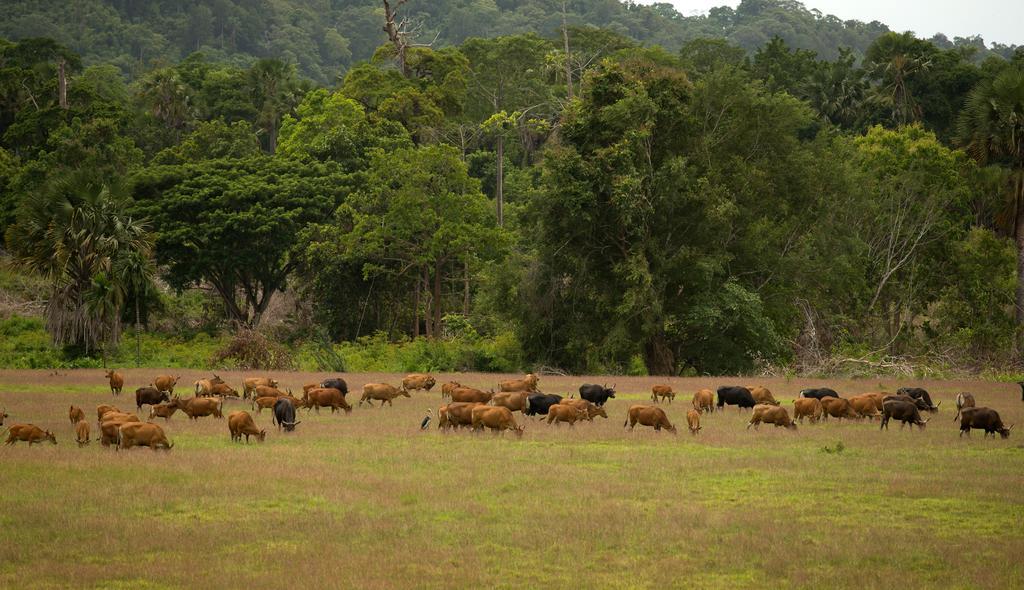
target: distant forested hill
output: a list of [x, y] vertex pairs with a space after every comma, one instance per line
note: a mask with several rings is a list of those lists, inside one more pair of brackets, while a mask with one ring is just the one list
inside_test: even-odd
[[[302, 74], [321, 83], [331, 83], [355, 62], [367, 59], [387, 38], [382, 29], [383, 11], [381, 0], [52, 0], [4, 0], [0, 37], [15, 40], [31, 37], [51, 37], [83, 56], [85, 63], [113, 63], [132, 76], [156, 67], [175, 63], [198, 49], [214, 60], [246, 66], [258, 58], [273, 57], [296, 63]], [[744, 0], [738, 8], [720, 7], [703, 16], [683, 17], [667, 2], [646, 6], [615, 0], [568, 0], [565, 5], [568, 24], [609, 28], [647, 45], [659, 44], [673, 51], [689, 40], [702, 37], [723, 37], [752, 52], [777, 35], [791, 47], [812, 50], [825, 59], [836, 59], [839, 47], [849, 47], [859, 56], [878, 35], [889, 30], [880, 22], [843, 21], [806, 8], [794, 0]], [[461, 43], [465, 38], [532, 32], [551, 37], [562, 23], [562, 0], [409, 0], [400, 10], [419, 24], [419, 40], [441, 46]], [[943, 49], [958, 45], [978, 48], [978, 58], [991, 51], [1009, 56], [1013, 48], [999, 45], [989, 48], [977, 37], [949, 40], [942, 35], [932, 40]]]

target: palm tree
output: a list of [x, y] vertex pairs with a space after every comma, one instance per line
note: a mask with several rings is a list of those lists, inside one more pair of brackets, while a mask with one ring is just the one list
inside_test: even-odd
[[916, 39], [910, 32], [899, 34], [890, 32], [878, 37], [866, 51], [864, 61], [871, 78], [878, 81], [879, 85], [875, 90], [874, 100], [891, 110], [891, 118], [896, 125], [904, 125], [920, 120], [923, 114], [911, 92], [910, 81], [915, 75], [928, 70], [931, 64], [928, 50], [934, 48], [929, 43]]
[[852, 128], [859, 123], [862, 117], [863, 106], [868, 86], [864, 76], [864, 72], [855, 66], [856, 58], [849, 49], [841, 48], [839, 57], [835, 62], [822, 64], [815, 70], [807, 84], [805, 91], [808, 100], [822, 116], [834, 125], [847, 129]]
[[247, 71], [247, 78], [254, 105], [258, 111], [257, 124], [267, 136], [268, 152], [272, 154], [276, 151], [278, 131], [281, 119], [297, 105], [300, 97], [300, 89], [296, 79], [294, 66], [275, 59], [261, 59]]
[[143, 80], [141, 88], [141, 97], [154, 117], [159, 120], [174, 133], [176, 141], [180, 140], [181, 135], [192, 116], [192, 108], [186, 85], [182, 83], [177, 74], [169, 69], [162, 69], [151, 73]]
[[1018, 326], [1024, 325], [1024, 70], [1019, 66], [1008, 66], [993, 78], [980, 82], [970, 94], [958, 122], [959, 141], [970, 155], [982, 165], [995, 164], [1008, 170], [1006, 189], [1007, 197], [1005, 214], [1001, 216], [1015, 238], [1018, 252], [1016, 302], [1015, 318]]
[[115, 274], [117, 282], [124, 290], [126, 295], [130, 297], [134, 305], [134, 328], [136, 340], [136, 367], [141, 365], [141, 304], [145, 299], [152, 288], [155, 271], [149, 251], [130, 250], [118, 260], [115, 266]]

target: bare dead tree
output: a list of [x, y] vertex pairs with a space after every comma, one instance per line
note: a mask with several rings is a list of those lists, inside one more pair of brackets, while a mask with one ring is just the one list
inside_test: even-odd
[[385, 16], [385, 22], [383, 29], [387, 34], [390, 41], [395, 48], [396, 54], [395, 58], [404, 77], [410, 77], [407, 59], [407, 50], [412, 47], [431, 47], [437, 40], [439, 32], [430, 43], [417, 43], [413, 41], [422, 28], [422, 22], [415, 22], [399, 14], [399, 9], [409, 1], [407, 0], [383, 0]]

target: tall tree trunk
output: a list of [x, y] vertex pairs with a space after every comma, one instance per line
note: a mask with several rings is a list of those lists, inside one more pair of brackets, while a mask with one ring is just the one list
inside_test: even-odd
[[435, 271], [433, 291], [434, 307], [433, 311], [434, 323], [434, 337], [439, 339], [443, 336], [442, 329], [442, 301], [441, 297], [442, 291], [442, 261], [438, 260], [435, 264]]
[[68, 108], [67, 95], [67, 84], [65, 67], [66, 65], [65, 59], [61, 58], [58, 64], [58, 82], [59, 104], [60, 108], [67, 110]]
[[496, 153], [497, 151], [496, 174], [496, 200], [498, 225], [503, 227], [503, 188], [504, 166], [504, 136], [499, 133], [497, 140]]
[[467, 317], [469, 316], [470, 299], [470, 285], [468, 261], [464, 261], [463, 266], [464, 275], [463, 310], [463, 315]]
[[1017, 249], [1017, 274], [1015, 319], [1018, 327], [1024, 326], [1024, 171], [1016, 175], [1014, 188], [1015, 210], [1015, 238]]
[[269, 152], [272, 156], [276, 151], [277, 137], [277, 127], [276, 118], [271, 118], [270, 122], [268, 138], [269, 148]]
[[[425, 307], [425, 319], [426, 337], [430, 339], [434, 338], [432, 315], [432, 306], [435, 303], [432, 296]], [[423, 293], [430, 293], [429, 270], [425, 265], [422, 270], [422, 277]]]
[[569, 38], [567, 29], [566, 6], [566, 1], [561, 2], [562, 32], [564, 45], [565, 61], [565, 74], [567, 86], [567, 97], [570, 102], [574, 97], [574, 90], [572, 77], [571, 56]]
[[137, 368], [141, 366], [141, 337], [140, 314], [139, 296], [137, 292], [135, 295], [135, 324], [136, 346], [136, 366]]
[[644, 344], [644, 360], [647, 370], [650, 375], [660, 375], [669, 376], [674, 374], [675, 370], [675, 362], [674, 355], [663, 333], [659, 332], [648, 337]]
[[414, 340], [420, 336], [420, 301], [421, 285], [418, 277], [416, 281], [414, 300], [414, 315], [413, 336]]

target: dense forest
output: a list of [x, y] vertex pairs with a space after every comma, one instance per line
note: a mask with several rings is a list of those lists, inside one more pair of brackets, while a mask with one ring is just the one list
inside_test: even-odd
[[250, 365], [277, 363], [296, 347], [311, 346], [320, 367], [337, 367], [336, 342], [459, 342], [461, 355], [423, 361], [425, 369], [515, 370], [538, 366], [562, 371], [679, 374], [794, 370], [826, 372], [930, 366], [970, 370], [1018, 366], [1024, 312], [1024, 162], [1024, 49], [985, 45], [978, 39], [919, 39], [875, 23], [842, 22], [786, 0], [752, 0], [685, 19], [666, 5], [538, 0], [149, 2], [10, 2], [0, 41], [0, 229], [6, 238], [0, 314], [11, 319], [35, 313], [65, 359], [88, 358], [117, 349], [125, 325], [148, 334], [237, 333], [217, 360], [245, 357]]

